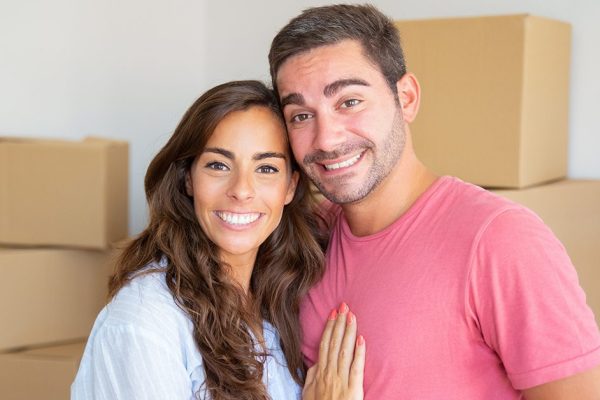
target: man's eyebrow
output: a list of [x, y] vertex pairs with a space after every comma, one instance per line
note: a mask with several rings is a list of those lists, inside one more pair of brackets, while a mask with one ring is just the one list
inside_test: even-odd
[[281, 106], [282, 110], [285, 106], [292, 104], [299, 105], [304, 105], [305, 101], [304, 102], [304, 98], [301, 94], [297, 93], [291, 93], [281, 99]]
[[[351, 78], [347, 79], [341, 79], [333, 82], [325, 87], [323, 92], [326, 97], [330, 97], [332, 96], [341, 89], [347, 86], [355, 85], [366, 86], [370, 86], [369, 83], [361, 79], [355, 78]], [[303, 106], [305, 103], [304, 97], [298, 93], [292, 93], [287, 95], [281, 99], [281, 106], [282, 110], [286, 106], [291, 104]]]
[[205, 148], [203, 152], [203, 153], [208, 152], [213, 153], [220, 154], [229, 159], [234, 160], [235, 158], [234, 154], [230, 151], [217, 147], [213, 147], [211, 148]]
[[329, 84], [324, 88], [323, 92], [326, 97], [330, 97], [336, 94], [340, 90], [345, 87], [354, 85], [367, 86], [371, 86], [367, 82], [361, 79], [355, 78], [350, 78], [348, 79], [341, 79], [333, 82]]
[[258, 161], [269, 158], [281, 158], [285, 160], [287, 160], [287, 158], [285, 154], [277, 152], [265, 152], [261, 153], [258, 153], [253, 156], [253, 160]]

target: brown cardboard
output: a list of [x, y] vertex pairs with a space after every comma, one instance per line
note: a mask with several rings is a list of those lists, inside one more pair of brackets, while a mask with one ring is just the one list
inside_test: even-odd
[[512, 15], [488, 17], [398, 21], [408, 69], [415, 74], [421, 85], [422, 91], [420, 111], [411, 128], [416, 153], [422, 161], [440, 175], [453, 175], [484, 187], [507, 188], [521, 188], [565, 177], [567, 172], [568, 105], [571, 29], [566, 23], [528, 15]]
[[128, 144], [124, 142], [95, 138], [87, 138], [81, 141], [44, 140], [0, 138], [0, 244], [42, 246], [49, 245], [105, 249], [112, 243], [126, 237], [128, 233]]
[[536, 212], [553, 231], [564, 245], [572, 261], [578, 272], [580, 282], [586, 293], [588, 303], [594, 312], [597, 320], [600, 324], [600, 180], [564, 180], [558, 182], [520, 190], [498, 190], [494, 192], [526, 206]]
[[70, 386], [75, 377], [85, 345], [84, 341], [69, 344], [5, 354], [0, 354], [0, 399], [7, 400], [29, 400], [34, 399], [57, 400], [65, 400], [70, 398]]
[[45, 249], [0, 249], [0, 327], [0, 351], [34, 345], [45, 344], [77, 339], [88, 336], [94, 320], [106, 301], [108, 277], [112, 269], [110, 261], [110, 253], [105, 251]]

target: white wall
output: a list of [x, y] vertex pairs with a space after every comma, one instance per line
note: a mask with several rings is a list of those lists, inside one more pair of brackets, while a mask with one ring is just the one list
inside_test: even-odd
[[[169, 136], [187, 107], [207, 88], [227, 80], [252, 78], [269, 81], [267, 55], [272, 37], [289, 19], [306, 7], [335, 2], [300, 0], [289, 2], [270, 0], [241, 1], [143, 0], [28, 0], [18, 1], [0, 0], [0, 135], [78, 138], [92, 134], [128, 140], [130, 144], [130, 231], [137, 234], [146, 223], [146, 209], [143, 191], [143, 177], [149, 161]], [[571, 73], [569, 175], [575, 178], [600, 178], [600, 79], [597, 75], [600, 70], [600, 22], [600, 1], [594, 0], [460, 0], [452, 1], [426, 0], [414, 1], [380, 0], [371, 2], [395, 19], [523, 13], [530, 13], [571, 22], [573, 29], [573, 48]]]

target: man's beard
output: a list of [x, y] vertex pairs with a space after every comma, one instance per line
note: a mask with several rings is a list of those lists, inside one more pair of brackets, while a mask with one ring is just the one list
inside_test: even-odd
[[[379, 149], [372, 140], [364, 139], [346, 144], [331, 152], [314, 152], [306, 156], [303, 160], [303, 165], [306, 173], [322, 194], [329, 200], [338, 204], [347, 204], [361, 201], [371, 193], [390, 173], [399, 161], [403, 152], [406, 141], [406, 136], [401, 113], [396, 111], [392, 125], [386, 138]], [[366, 178], [362, 185], [354, 190], [350, 188], [346, 190], [327, 190], [324, 184], [317, 179], [318, 175], [306, 167], [330, 159], [334, 159], [358, 150], [363, 152], [361, 158], [370, 152], [374, 159]], [[338, 182], [338, 188], [343, 187], [343, 182]]]

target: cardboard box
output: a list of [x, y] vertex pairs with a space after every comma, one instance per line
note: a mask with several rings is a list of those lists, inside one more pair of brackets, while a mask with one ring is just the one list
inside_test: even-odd
[[6, 354], [0, 354], [0, 398], [4, 400], [29, 400], [33, 399], [56, 400], [65, 400], [70, 398], [70, 387], [76, 375], [81, 357], [85, 346], [85, 341], [75, 343]]
[[41, 140], [0, 138], [0, 243], [12, 245], [50, 245], [105, 249], [112, 243], [126, 237], [128, 233], [128, 144], [124, 142], [94, 138], [87, 138], [81, 141]]
[[419, 114], [411, 127], [416, 153], [423, 162], [439, 174], [457, 176], [464, 180], [486, 187], [505, 188], [520, 188], [565, 177], [567, 171], [568, 105], [571, 31], [567, 23], [527, 15], [398, 21], [408, 69], [416, 75], [422, 87], [422, 98]]
[[0, 328], [0, 351], [34, 345], [53, 343], [83, 338], [88, 336], [96, 316], [106, 302], [108, 278], [112, 270], [110, 253], [105, 251], [42, 249], [0, 249]]
[[498, 190], [494, 192], [526, 206], [536, 212], [553, 231], [564, 245], [572, 261], [578, 272], [580, 283], [586, 293], [588, 303], [596, 315], [596, 321], [600, 323], [600, 180], [587, 181], [583, 180], [564, 180], [558, 182], [522, 190]]

